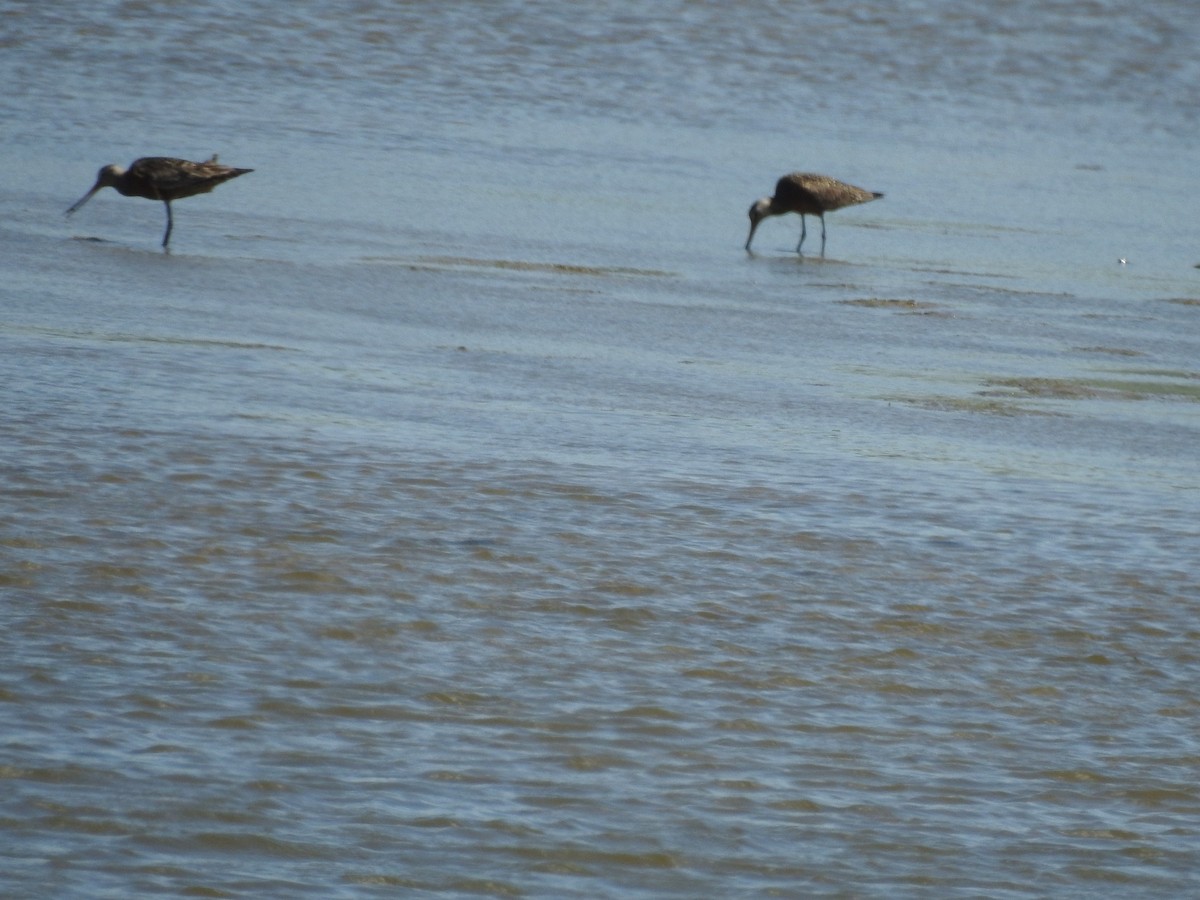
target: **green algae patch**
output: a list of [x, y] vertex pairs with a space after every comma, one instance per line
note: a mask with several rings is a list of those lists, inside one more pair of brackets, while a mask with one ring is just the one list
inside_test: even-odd
[[1131, 349], [1115, 347], [1097, 346], [1089, 346], [1087, 347], [1079, 347], [1073, 348], [1076, 352], [1128, 357], [1136, 357], [1145, 355], [1142, 351]]
[[1173, 371], [1136, 370], [1118, 374], [1124, 374], [1141, 377], [1124, 378], [1111, 376], [1071, 378], [1026, 377], [994, 379], [985, 382], [991, 390], [983, 392], [983, 396], [1020, 396], [1045, 399], [1086, 400], [1130, 400], [1167, 399], [1200, 402], [1200, 377], [1193, 373]]
[[1049, 408], [1037, 401], [1115, 401], [1122, 402], [1156, 400], [1168, 402], [1200, 402], [1200, 372], [1146, 368], [1129, 368], [1076, 377], [1043, 377], [1035, 376], [990, 378], [983, 381], [983, 388], [969, 395], [887, 395], [877, 399], [937, 412], [955, 412], [1007, 417], [1028, 416], [1061, 416], [1070, 414], [1061, 406]]
[[1037, 377], [1018, 377], [987, 380], [986, 385], [993, 390], [983, 392], [983, 396], [1000, 396], [1011, 395], [1032, 397], [1042, 399], [1137, 399], [1137, 394], [1108, 386], [1102, 386], [1097, 382], [1080, 379]]
[[502, 270], [596, 277], [672, 277], [674, 273], [661, 270], [614, 266], [593, 266], [565, 263], [558, 263], [500, 259], [483, 259], [454, 256], [424, 256], [417, 259], [419, 263], [430, 267], [443, 268], [490, 268]]
[[841, 304], [845, 305], [876, 309], [887, 309], [904, 312], [929, 312], [937, 309], [937, 305], [924, 301], [909, 299], [873, 298], [858, 298], [848, 300], [836, 301]]
[[898, 402], [936, 412], [961, 412], [1005, 417], [1028, 416], [1049, 416], [1062, 414], [1032, 408], [1010, 400], [985, 395], [965, 396], [892, 397], [882, 398], [892, 402]]

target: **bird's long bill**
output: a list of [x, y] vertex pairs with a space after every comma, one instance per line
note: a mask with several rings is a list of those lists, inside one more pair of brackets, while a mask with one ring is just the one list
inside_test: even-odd
[[84, 205], [103, 185], [98, 181], [83, 197], [82, 197], [74, 204], [66, 210], [65, 215], [71, 215]]
[[750, 251], [752, 241], [760, 220], [752, 220], [748, 237], [745, 247], [746, 251]]

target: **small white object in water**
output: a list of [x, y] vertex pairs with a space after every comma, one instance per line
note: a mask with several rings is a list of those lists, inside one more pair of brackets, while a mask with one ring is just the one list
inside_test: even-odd
[[1126, 258], [1119, 258], [1119, 263], [1122, 265], [1126, 265], [1127, 261]]

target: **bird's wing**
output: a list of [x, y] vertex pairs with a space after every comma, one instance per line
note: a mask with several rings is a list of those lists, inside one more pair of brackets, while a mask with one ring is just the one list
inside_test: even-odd
[[195, 181], [194, 168], [197, 164], [182, 159], [159, 157], [146, 157], [135, 160], [131, 165], [127, 174], [128, 179], [164, 197], [170, 196], [183, 187]]

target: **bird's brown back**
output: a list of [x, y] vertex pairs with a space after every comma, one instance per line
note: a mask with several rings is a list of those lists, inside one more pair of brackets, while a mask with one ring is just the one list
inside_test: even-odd
[[127, 196], [137, 196], [158, 200], [170, 201], [211, 191], [219, 184], [254, 170], [225, 166], [212, 160], [199, 163], [181, 159], [161, 157], [147, 157], [136, 160], [122, 177], [117, 190]]
[[772, 201], [772, 211], [793, 212], [816, 215], [880, 198], [882, 194], [865, 190], [824, 175], [808, 173], [792, 173], [779, 178]]

